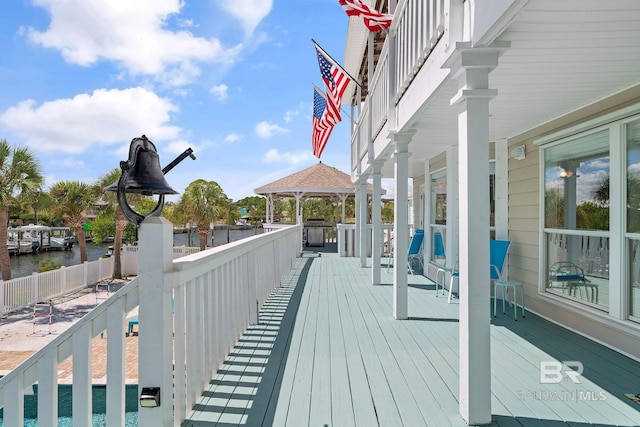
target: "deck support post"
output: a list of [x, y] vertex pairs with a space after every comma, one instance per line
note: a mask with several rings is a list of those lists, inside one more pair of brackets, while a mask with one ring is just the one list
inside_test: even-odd
[[367, 209], [368, 205], [367, 186], [367, 179], [366, 175], [361, 175], [358, 184], [359, 199], [360, 203], [357, 207], [357, 223], [359, 224], [358, 245], [358, 254], [360, 261], [360, 267], [365, 268], [367, 265], [367, 255], [368, 251], [367, 245], [368, 229], [367, 225], [368, 221]]
[[489, 101], [498, 91], [489, 89], [489, 72], [498, 65], [499, 50], [490, 48], [473, 48], [465, 43], [458, 43], [457, 48], [445, 65], [450, 68], [452, 77], [458, 81], [458, 92], [450, 103], [458, 108], [459, 226], [459, 318], [460, 355], [459, 382], [460, 414], [469, 425], [491, 424], [491, 371], [490, 344], [489, 213]]
[[165, 291], [166, 273], [171, 272], [172, 264], [173, 228], [172, 223], [162, 217], [148, 217], [139, 225], [139, 316], [139, 391], [144, 387], [160, 387], [160, 407], [138, 407], [139, 427], [149, 427], [173, 425], [172, 337], [171, 306], [171, 292]]
[[408, 145], [416, 131], [407, 132], [390, 132], [389, 136], [394, 146], [394, 151], [393, 155], [394, 163], [395, 189], [394, 210], [394, 258], [393, 263], [394, 267], [393, 288], [393, 317], [399, 320], [408, 318], [408, 280], [407, 257], [409, 238], [408, 207], [408, 160], [409, 156]]
[[373, 162], [373, 171], [372, 176], [373, 180], [372, 203], [372, 256], [372, 284], [375, 285], [381, 284], [381, 262], [382, 234], [381, 207], [381, 179], [382, 175], [381, 171], [383, 162], [378, 160]]

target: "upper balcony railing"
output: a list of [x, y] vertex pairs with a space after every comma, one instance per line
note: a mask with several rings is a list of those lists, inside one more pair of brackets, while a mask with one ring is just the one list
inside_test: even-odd
[[[58, 365], [71, 356], [73, 370], [72, 401], [73, 425], [84, 426], [92, 424], [92, 363], [97, 356], [92, 354], [92, 339], [107, 331], [106, 422], [108, 426], [123, 427], [125, 422], [125, 320], [128, 313], [140, 304], [142, 284], [151, 282], [160, 289], [165, 299], [173, 301], [171, 316], [169, 336], [170, 344], [168, 364], [160, 370], [174, 373], [164, 378], [160, 371], [154, 382], [171, 384], [161, 405], [174, 419], [172, 425], [181, 425], [209, 381], [248, 325], [257, 322], [257, 312], [271, 292], [280, 285], [280, 278], [288, 272], [301, 249], [301, 226], [290, 227], [252, 237], [173, 260], [168, 271], [141, 271], [139, 276], [121, 289], [0, 380], [0, 407], [4, 409], [4, 426], [24, 425], [24, 403], [25, 390], [38, 382], [38, 426], [57, 426], [58, 390]], [[146, 329], [140, 329], [141, 335], [152, 332], [154, 325], [142, 316], [150, 311], [139, 308], [140, 327], [146, 324]], [[137, 350], [140, 360], [148, 359], [155, 349], [144, 348], [141, 339]], [[139, 417], [141, 426], [162, 425], [156, 422], [150, 423]], [[137, 257], [154, 257], [158, 255], [139, 252]]]
[[449, 13], [445, 6], [450, 2], [443, 0], [407, 0], [400, 1], [394, 15], [394, 27], [396, 32], [395, 43], [395, 85], [396, 103], [408, 87], [424, 62], [445, 32], [445, 18]]
[[[462, 0], [400, 0], [396, 9], [390, 35], [386, 38], [369, 84], [367, 97], [358, 116], [358, 121], [352, 135], [352, 167], [355, 172], [359, 162], [364, 160], [370, 148], [367, 142], [375, 140], [384, 126], [390, 119], [390, 107], [399, 103], [402, 97], [421, 68], [438, 43], [447, 36], [451, 20], [459, 23], [454, 26], [455, 39], [460, 31], [462, 18]], [[451, 17], [453, 10], [456, 16]], [[455, 3], [456, 7], [451, 6]]]

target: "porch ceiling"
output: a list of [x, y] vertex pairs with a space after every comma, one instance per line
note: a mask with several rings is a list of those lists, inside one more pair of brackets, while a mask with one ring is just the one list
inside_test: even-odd
[[[509, 138], [618, 92], [640, 84], [640, 3], [635, 0], [623, 0], [611, 2], [576, 0], [532, 0], [508, 23], [497, 22], [495, 28], [504, 28], [486, 43], [510, 42], [510, 46], [500, 58], [498, 67], [490, 73], [490, 88], [497, 89], [499, 95], [490, 101], [490, 137], [492, 141], [502, 138]], [[457, 143], [457, 110], [448, 103], [458, 88], [455, 82], [445, 81], [436, 95], [428, 100], [428, 105], [409, 121], [406, 127], [418, 131], [410, 147], [410, 175], [422, 174], [424, 160], [442, 151], [445, 147]], [[392, 164], [390, 169], [385, 169], [385, 176], [393, 175]]]

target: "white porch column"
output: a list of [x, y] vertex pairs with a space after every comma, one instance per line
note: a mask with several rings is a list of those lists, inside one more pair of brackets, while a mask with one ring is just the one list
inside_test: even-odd
[[458, 107], [459, 225], [459, 296], [459, 324], [460, 348], [459, 391], [460, 412], [464, 420], [471, 425], [491, 423], [491, 371], [490, 348], [489, 211], [489, 102], [498, 92], [488, 88], [488, 73], [498, 65], [498, 48], [472, 48], [467, 44], [459, 43], [456, 50], [447, 62], [453, 78], [458, 80], [459, 91], [450, 102]]
[[303, 197], [305, 193], [303, 192], [297, 192], [293, 195], [295, 196], [296, 206], [296, 213], [295, 217], [296, 221], [296, 224], [301, 224], [303, 215], [301, 202]]
[[265, 223], [269, 224], [270, 223], [271, 223], [270, 215], [271, 195], [267, 193], [266, 198], [265, 217]]
[[446, 153], [447, 175], [447, 196], [446, 229], [446, 257], [445, 264], [447, 268], [454, 268], [459, 258], [459, 208], [458, 175], [458, 146], [448, 146]]
[[346, 223], [346, 208], [345, 204], [349, 194], [340, 194], [339, 197], [341, 205], [341, 223], [344, 224]]
[[360, 266], [364, 268], [367, 266], [367, 255], [368, 251], [367, 248], [368, 226], [367, 228], [368, 220], [367, 209], [368, 205], [367, 186], [367, 179], [364, 175], [360, 177], [359, 186], [360, 204], [357, 209], [358, 217], [356, 222], [360, 224], [359, 230], [360, 232], [358, 239]]
[[373, 180], [372, 207], [372, 284], [374, 285], [381, 284], [381, 258], [382, 238], [381, 201], [381, 171], [383, 163], [382, 161], [373, 161], [373, 172], [372, 176]]
[[139, 311], [139, 394], [143, 387], [160, 387], [160, 406], [153, 408], [138, 406], [139, 427], [169, 426], [173, 424], [173, 386], [171, 296], [170, 292], [165, 291], [166, 273], [170, 272], [172, 265], [173, 228], [171, 222], [162, 217], [149, 217], [139, 225], [139, 294], [140, 298]]
[[423, 223], [423, 227], [425, 235], [423, 243], [423, 255], [424, 275], [429, 277], [429, 265], [432, 260], [433, 248], [433, 231], [431, 225], [432, 221], [431, 204], [432, 191], [430, 161], [429, 157], [424, 163], [424, 174], [425, 178], [424, 189], [424, 196], [422, 200]]
[[408, 147], [414, 132], [390, 133], [389, 137], [394, 145], [395, 190], [394, 211], [394, 258], [393, 263], [394, 267], [393, 290], [393, 315], [395, 319], [408, 319], [408, 277], [407, 260], [409, 227], [408, 218], [408, 160], [409, 156]]
[[271, 194], [270, 197], [271, 202], [270, 205], [270, 222], [273, 223], [274, 221], [274, 203], [275, 203], [273, 194]]

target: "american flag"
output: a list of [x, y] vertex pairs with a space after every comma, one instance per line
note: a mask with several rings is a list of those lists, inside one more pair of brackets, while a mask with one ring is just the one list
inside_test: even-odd
[[325, 115], [327, 122], [334, 125], [342, 120], [340, 113], [342, 97], [350, 81], [350, 79], [344, 70], [325, 55], [321, 49], [316, 45], [316, 50], [321, 74], [325, 85], [327, 98], [327, 103]]
[[372, 8], [365, 4], [360, 0], [338, 0], [339, 4], [343, 7], [348, 16], [360, 16], [363, 18], [365, 26], [372, 32], [377, 32], [384, 28], [389, 28], [392, 22], [393, 15], [389, 14], [384, 14]]
[[314, 156], [320, 158], [332, 131], [334, 125], [325, 121], [326, 107], [327, 103], [326, 99], [315, 86], [314, 89], [314, 111], [313, 118], [312, 141], [313, 152]]

